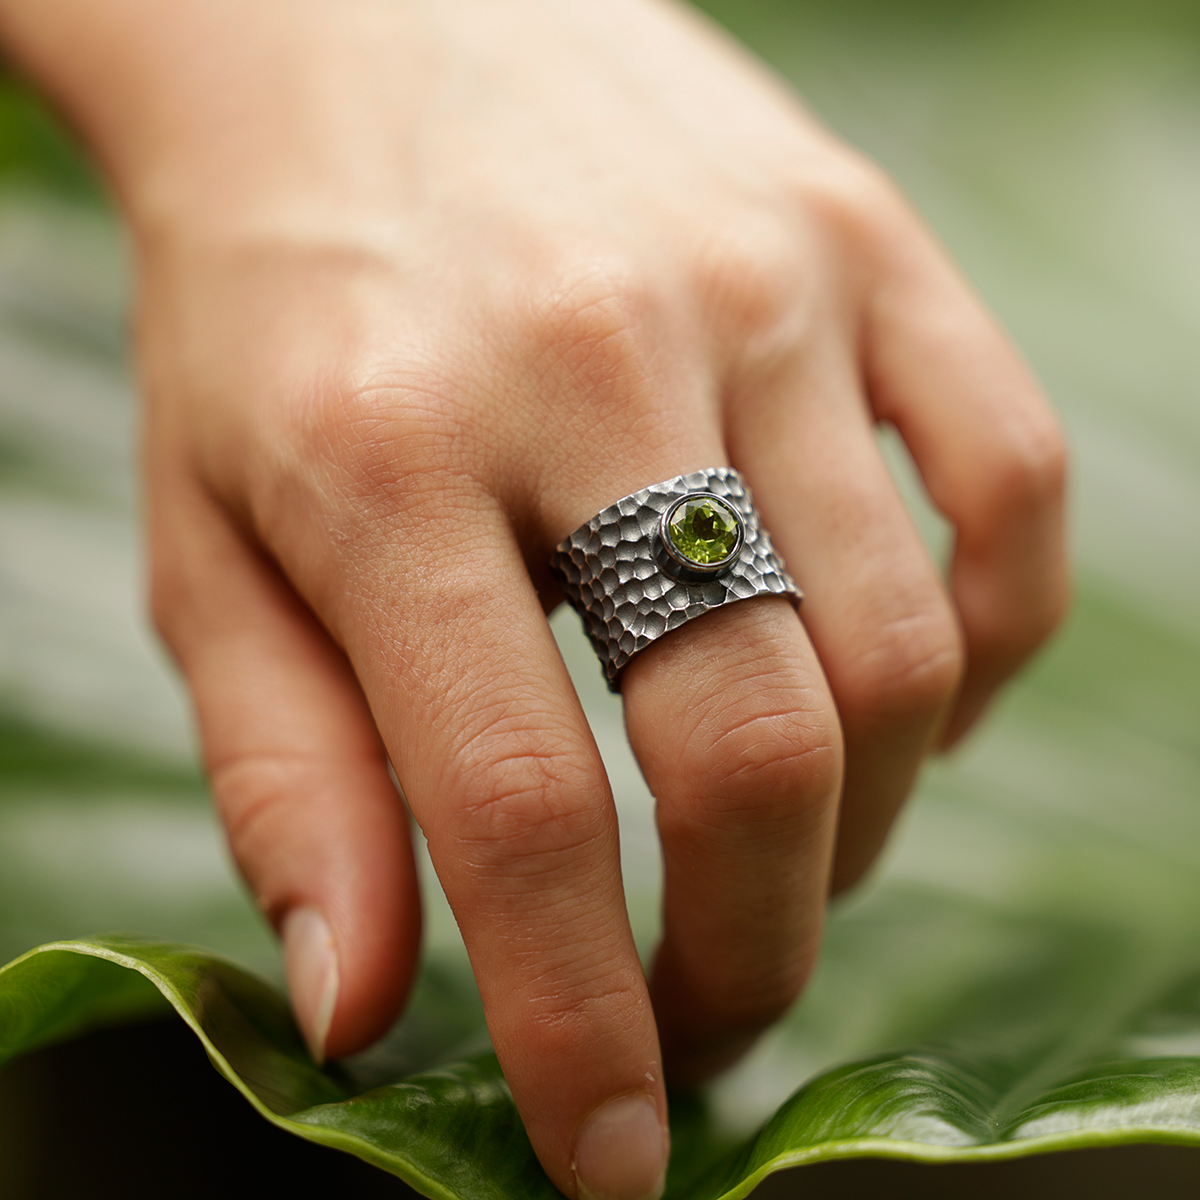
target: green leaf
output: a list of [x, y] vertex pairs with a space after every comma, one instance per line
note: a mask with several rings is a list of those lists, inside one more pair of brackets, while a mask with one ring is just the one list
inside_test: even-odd
[[0, 1063], [45, 1043], [76, 1034], [98, 1023], [148, 1015], [165, 999], [199, 1037], [213, 1064], [268, 1121], [315, 1142], [350, 1152], [407, 1180], [429, 1196], [443, 1198], [557, 1197], [537, 1163], [493, 1054], [443, 1064], [382, 1086], [358, 1091], [347, 1076], [322, 1071], [310, 1060], [287, 1005], [270, 987], [229, 962], [190, 947], [106, 937], [48, 944], [20, 957], [0, 972]]
[[[795, 1093], [760, 1131], [736, 1145], [703, 1103], [679, 1097], [674, 1107], [675, 1158], [669, 1195], [677, 1200], [735, 1200], [773, 1170], [834, 1158], [873, 1155], [924, 1161], [977, 1161], [1058, 1149], [1147, 1141], [1200, 1145], [1200, 967], [1182, 970], [1173, 942], [1136, 929], [1044, 916], [1009, 927], [1006, 950], [1019, 945], [1024, 970], [1008, 961], [959, 980], [958, 994], [926, 1016], [942, 1036], [828, 1070]], [[440, 1049], [440, 1061], [383, 1084], [369, 1084], [379, 1067], [368, 1060], [323, 1071], [311, 1062], [285, 1003], [271, 988], [229, 962], [190, 947], [110, 937], [48, 944], [19, 958], [0, 972], [0, 1061], [101, 1023], [148, 1015], [165, 999], [198, 1035], [215, 1066], [268, 1121], [312, 1141], [358, 1155], [440, 1200], [494, 1200], [556, 1196], [531, 1150], [493, 1055], [458, 1056], [450, 1044], [480, 1020], [469, 980], [442, 978], [417, 997], [408, 1029], [398, 1029], [389, 1052]], [[932, 921], [936, 932], [953, 933], [936, 897], [891, 895], [896, 928]]]
[[96, 169], [76, 143], [53, 117], [48, 108], [30, 89], [0, 66], [0, 181], [35, 187], [75, 200], [95, 205], [104, 205], [104, 191]]

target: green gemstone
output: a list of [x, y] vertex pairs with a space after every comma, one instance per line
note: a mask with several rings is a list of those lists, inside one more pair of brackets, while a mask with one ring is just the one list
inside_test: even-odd
[[710, 566], [722, 563], [732, 555], [737, 546], [740, 533], [740, 522], [736, 513], [726, 504], [712, 497], [702, 496], [684, 500], [673, 510], [665, 528], [672, 547], [682, 558], [699, 566]]

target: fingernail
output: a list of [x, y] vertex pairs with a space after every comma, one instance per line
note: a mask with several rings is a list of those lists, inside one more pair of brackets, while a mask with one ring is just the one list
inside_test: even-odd
[[668, 1153], [668, 1141], [653, 1100], [647, 1095], [624, 1095], [608, 1101], [586, 1120], [577, 1139], [574, 1166], [580, 1200], [658, 1200], [664, 1191]]
[[295, 908], [285, 916], [282, 927], [288, 986], [296, 1016], [313, 1058], [319, 1063], [324, 1061], [326, 1040], [337, 1000], [339, 975], [336, 951], [330, 926], [320, 912], [310, 907]]

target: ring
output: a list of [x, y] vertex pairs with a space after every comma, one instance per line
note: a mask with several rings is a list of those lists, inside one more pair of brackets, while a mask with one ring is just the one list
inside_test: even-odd
[[551, 571], [582, 620], [612, 692], [618, 691], [621, 671], [634, 656], [665, 634], [717, 607], [759, 595], [787, 595], [798, 605], [803, 598], [761, 524], [742, 476], [735, 470], [718, 466], [682, 475], [632, 493], [597, 514], [558, 545], [550, 561]]

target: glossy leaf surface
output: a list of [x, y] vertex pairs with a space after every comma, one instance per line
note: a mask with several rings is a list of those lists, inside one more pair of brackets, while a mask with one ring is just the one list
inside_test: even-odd
[[321, 1071], [309, 1058], [286, 1003], [269, 987], [233, 964], [189, 947], [108, 937], [50, 944], [16, 960], [0, 973], [0, 1062], [54, 1039], [64, 1038], [102, 1022], [150, 1015], [165, 999], [198, 1035], [213, 1063], [267, 1119], [308, 1139], [356, 1154], [405, 1179], [432, 1197], [556, 1197], [535, 1159], [493, 1055], [487, 1054], [437, 1067], [385, 1085], [362, 1090], [346, 1074]]
[[[676, 1104], [676, 1158], [670, 1194], [683, 1200], [733, 1200], [773, 1169], [834, 1157], [871, 1154], [937, 1161], [1008, 1156], [1048, 1149], [1148, 1140], [1200, 1145], [1200, 1058], [1188, 1053], [1200, 1049], [1200, 970], [1183, 970], [1177, 946], [1144, 930], [1044, 916], [998, 929], [1001, 946], [1021, 948], [1024, 970], [1007, 961], [988, 965], [922, 1019], [941, 1036], [825, 1072], [789, 1099], [763, 1129], [721, 1157], [715, 1148], [729, 1139], [701, 1104]], [[440, 1049], [440, 1061], [383, 1084], [369, 1080], [381, 1070], [380, 1057], [322, 1072], [309, 1059], [286, 1005], [272, 989], [229, 962], [189, 948], [115, 937], [48, 944], [0, 972], [0, 1060], [104, 1022], [148, 1015], [165, 998], [200, 1037], [213, 1063], [269, 1121], [311, 1140], [358, 1155], [435, 1197], [487, 1200], [556, 1195], [535, 1161], [494, 1058], [489, 1053], [460, 1058], [451, 1044], [479, 1020], [468, 983], [444, 980], [416, 997], [412, 1015], [385, 1050], [393, 1056]], [[942, 898], [896, 892], [889, 906], [893, 927], [951, 935]]]

